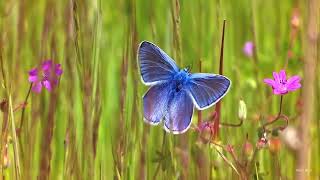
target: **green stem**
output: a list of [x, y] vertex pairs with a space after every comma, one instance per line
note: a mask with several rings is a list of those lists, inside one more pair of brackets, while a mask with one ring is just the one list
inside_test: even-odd
[[[167, 132], [163, 131], [164, 132], [163, 136], [162, 147], [161, 153], [163, 156], [164, 152], [166, 139], [166, 133]], [[159, 172], [161, 163], [159, 162], [158, 161], [158, 165], [155, 172], [153, 176], [153, 179], [156, 179], [158, 172]]]
[[264, 124], [262, 125], [264, 126], [262, 126], [265, 131], [266, 126], [268, 126], [276, 122], [280, 119], [284, 119], [286, 121], [286, 125], [282, 127], [279, 128], [281, 129], [285, 129], [288, 125], [289, 118], [285, 115], [282, 114], [282, 109], [283, 99], [283, 95], [281, 95], [279, 110], [279, 112], [276, 118], [273, 120]]
[[[25, 108], [25, 106], [22, 110], [21, 118], [20, 123], [20, 129], [19, 127], [20, 131], [20, 133], [23, 125], [24, 118]], [[32, 87], [33, 83], [31, 83], [26, 97], [25, 96], [24, 104], [26, 104], [30, 94]]]
[[10, 95], [8, 91], [9, 101], [9, 105], [10, 113], [12, 128], [13, 141], [14, 143], [13, 142], [14, 151], [15, 167], [16, 179], [20, 179], [20, 165], [19, 158], [18, 145], [17, 141], [18, 139], [16, 133], [15, 123], [13, 110], [11, 94]]
[[278, 117], [281, 115], [282, 111], [283, 97], [283, 95], [281, 95], [280, 101], [280, 105], [279, 110]]
[[258, 154], [259, 149], [256, 147], [255, 147], [252, 157], [249, 163], [248, 170], [247, 171], [249, 176], [251, 174], [254, 164], [255, 166], [255, 161]]
[[[13, 139], [14, 158], [15, 166], [15, 171], [16, 179], [20, 179], [20, 166], [19, 157], [17, 140], [15, 124], [12, 101], [12, 99], [9, 88], [8, 87], [6, 76], [4, 69], [4, 63], [2, 53], [3, 53], [2, 50], [1, 41], [0, 43], [0, 59], [1, 71], [3, 79], [3, 84], [4, 88], [7, 92], [7, 94], [6, 95], [9, 100], [9, 112], [10, 116], [9, 121], [11, 120], [11, 124]], [[2, 152], [2, 148], [1, 146], [1, 150]]]
[[229, 127], [241, 127], [243, 123], [243, 119], [240, 119], [240, 122], [236, 124], [228, 123], [220, 122], [221, 127], [222, 126]]

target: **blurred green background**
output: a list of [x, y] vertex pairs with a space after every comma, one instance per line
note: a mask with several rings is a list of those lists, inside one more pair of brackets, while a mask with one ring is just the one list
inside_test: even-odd
[[[249, 158], [256, 156], [245, 177], [259, 179], [318, 179], [320, 174], [319, 105], [319, 71], [316, 67], [319, 47], [319, 1], [287, 0], [240, 0], [211, 1], [199, 0], [190, 1], [186, 0], [53, 0], [0, 0], [1, 98], [1, 169], [0, 174], [3, 179], [196, 179], [239, 179], [240, 177], [227, 161], [239, 171], [248, 164], [239, 165], [235, 159], [242, 163], [250, 163]], [[148, 88], [141, 83], [136, 56], [138, 45], [144, 39], [156, 44], [176, 60], [180, 67], [192, 66], [192, 73], [200, 71], [210, 73], [218, 73], [223, 20], [226, 20], [224, 52], [224, 74], [232, 80], [231, 90], [222, 101], [221, 122], [234, 124], [239, 122], [238, 116], [239, 100], [243, 100], [247, 107], [247, 118], [240, 127], [235, 128], [222, 126], [217, 139], [210, 145], [202, 142], [195, 128], [199, 116], [196, 110], [192, 120], [194, 125], [188, 132], [182, 135], [173, 135], [165, 134], [161, 125], [152, 127], [143, 122], [142, 96]], [[263, 83], [264, 78], [272, 78], [272, 72], [286, 69], [288, 76], [297, 75], [302, 77], [303, 88], [284, 96], [283, 105], [283, 113], [289, 117], [290, 135], [271, 135], [268, 145], [254, 154], [249, 150], [248, 154], [242, 154], [244, 143], [250, 143], [254, 148], [258, 140], [258, 128], [264, 123], [276, 116], [278, 112], [280, 97], [272, 94], [272, 89]], [[58, 87], [51, 93], [44, 90], [39, 94], [31, 92], [22, 118], [22, 108], [15, 110], [24, 100], [29, 90], [28, 71], [47, 59], [52, 59], [57, 63], [61, 63], [64, 71]], [[254, 42], [254, 56], [248, 56], [242, 51], [246, 41]], [[224, 146], [233, 145], [236, 158], [219, 146]], [[214, 111], [214, 107], [202, 112], [202, 118], [206, 119]], [[297, 142], [298, 146], [287, 146], [292, 141]], [[314, 68], [307, 71], [310, 66]]]

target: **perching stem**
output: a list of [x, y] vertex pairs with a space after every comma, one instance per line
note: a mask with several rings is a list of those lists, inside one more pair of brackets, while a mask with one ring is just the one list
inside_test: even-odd
[[[216, 104], [215, 111], [216, 115], [214, 119], [212, 120], [215, 120], [214, 127], [213, 126], [214, 132], [214, 138], [216, 138], [218, 137], [219, 129], [220, 120], [221, 112], [221, 100]], [[221, 42], [220, 56], [219, 73], [221, 75], [223, 75], [223, 56], [224, 44], [224, 40], [225, 30], [226, 20], [224, 20], [223, 23], [222, 37]]]

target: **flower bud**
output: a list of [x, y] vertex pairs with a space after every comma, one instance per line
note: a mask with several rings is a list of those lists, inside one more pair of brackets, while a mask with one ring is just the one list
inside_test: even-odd
[[253, 42], [252, 41], [249, 41], [245, 42], [243, 49], [244, 54], [249, 57], [252, 57], [253, 55], [255, 46]]
[[6, 144], [4, 148], [3, 154], [1, 155], [3, 155], [3, 159], [2, 166], [4, 169], [8, 168], [10, 166], [10, 162], [8, 154], [8, 144]]
[[256, 145], [257, 148], [259, 149], [267, 147], [268, 140], [264, 138], [260, 138], [262, 139], [259, 139]]
[[300, 27], [301, 23], [300, 17], [300, 13], [299, 13], [298, 9], [294, 9], [294, 10], [291, 16], [291, 25], [292, 27], [297, 29], [298, 28]]
[[253, 151], [253, 147], [251, 143], [247, 140], [246, 141], [244, 145], [244, 151], [246, 155], [250, 157], [251, 155], [252, 157]]
[[271, 152], [275, 153], [279, 151], [281, 147], [281, 142], [279, 138], [277, 137], [273, 137], [269, 139], [269, 148]]
[[280, 137], [281, 139], [284, 144], [285, 145], [290, 148], [290, 149], [295, 151], [299, 149], [299, 148], [302, 144], [302, 143], [299, 137], [297, 129], [291, 126], [288, 126], [287, 128], [282, 131], [280, 131]]
[[210, 122], [203, 122], [198, 126], [198, 130], [200, 134], [200, 137], [203, 143], [206, 143], [204, 144], [208, 143], [213, 140], [212, 130]]
[[257, 143], [256, 142], [256, 147], [259, 149], [267, 147], [268, 143], [267, 133], [259, 130], [259, 139]]
[[239, 104], [238, 116], [240, 120], [245, 120], [247, 116], [247, 110], [245, 102], [242, 100], [241, 101], [240, 99]]

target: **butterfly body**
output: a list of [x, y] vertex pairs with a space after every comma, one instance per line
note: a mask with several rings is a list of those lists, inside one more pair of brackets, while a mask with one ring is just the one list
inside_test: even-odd
[[188, 82], [190, 78], [189, 79], [190, 73], [188, 72], [184, 69], [183, 69], [181, 70], [177, 73], [177, 74], [173, 76], [173, 78], [171, 82], [174, 90], [177, 92], [181, 91], [185, 86]]
[[194, 105], [197, 109], [202, 110], [210, 107], [220, 100], [225, 95], [229, 89], [231, 84], [230, 80], [224, 76], [220, 75], [201, 73], [197, 73], [193, 74], [189, 72], [189, 68], [180, 69], [168, 55], [157, 46], [144, 40], [140, 45], [138, 51], [138, 58], [142, 80], [146, 85], [151, 86], [150, 88], [143, 97], [144, 119], [147, 123], [154, 125], [158, 125], [163, 119], [164, 123], [164, 129], [169, 132], [176, 134], [180, 134], [186, 132], [190, 126], [193, 113]]

